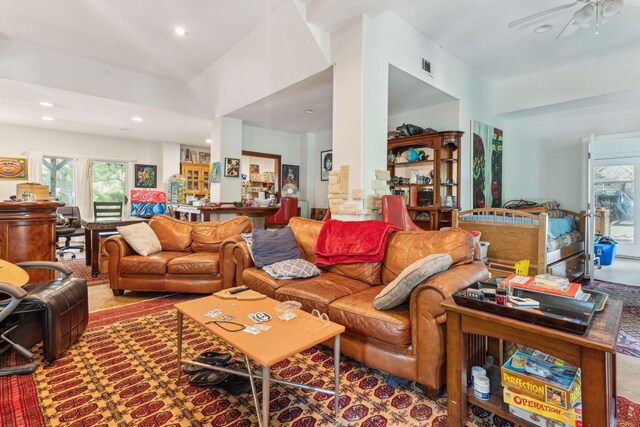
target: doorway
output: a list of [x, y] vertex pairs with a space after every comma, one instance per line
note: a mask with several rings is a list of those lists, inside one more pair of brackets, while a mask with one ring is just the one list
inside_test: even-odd
[[248, 199], [267, 198], [272, 195], [279, 199], [281, 188], [280, 175], [281, 159], [280, 155], [242, 150], [241, 172], [242, 180], [242, 199]]

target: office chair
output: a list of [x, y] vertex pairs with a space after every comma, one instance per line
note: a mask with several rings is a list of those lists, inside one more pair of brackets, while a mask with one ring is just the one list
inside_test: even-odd
[[94, 218], [123, 217], [123, 201], [118, 202], [94, 202], [93, 205]]
[[287, 226], [290, 218], [298, 215], [297, 211], [298, 203], [298, 197], [283, 197], [281, 203], [280, 209], [274, 215], [266, 217], [264, 222], [265, 224], [265, 229], [272, 227], [275, 228], [281, 228]]
[[[88, 308], [87, 285], [85, 280], [70, 277], [72, 271], [67, 267], [59, 263], [43, 261], [16, 263], [22, 269], [49, 269], [59, 273], [60, 277], [49, 281], [27, 284], [21, 287], [13, 284], [0, 281], [0, 355], [13, 349], [28, 359], [34, 357], [29, 348], [43, 340], [43, 357], [48, 363], [57, 359], [85, 332], [88, 321]], [[0, 368], [0, 376], [31, 373], [38, 367], [34, 362], [21, 366]]]
[[[56, 226], [56, 255], [61, 256], [67, 253], [72, 254], [71, 258], [75, 260], [76, 256], [73, 250], [75, 249], [84, 252], [84, 244], [77, 244], [71, 245], [71, 237], [84, 237], [85, 231], [81, 224], [80, 209], [76, 206], [65, 206], [57, 209], [57, 214], [64, 219], [64, 223]], [[65, 239], [64, 245], [59, 245], [57, 242], [61, 239]]]
[[395, 195], [386, 195], [382, 197], [382, 217], [383, 221], [390, 223], [406, 231], [422, 231], [422, 229], [415, 224], [410, 217], [405, 204], [405, 200], [403, 196]]

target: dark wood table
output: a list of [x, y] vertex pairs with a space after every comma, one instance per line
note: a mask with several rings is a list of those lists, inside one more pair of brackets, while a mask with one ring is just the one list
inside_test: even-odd
[[91, 267], [91, 273], [95, 278], [99, 273], [99, 250], [100, 234], [107, 232], [115, 232], [117, 227], [137, 223], [143, 221], [148, 223], [149, 219], [134, 217], [102, 217], [100, 218], [95, 218], [81, 219], [81, 224], [85, 229], [85, 243], [86, 265]]
[[273, 215], [280, 209], [277, 207], [237, 207], [229, 205], [224, 205], [220, 207], [208, 206], [179, 205], [176, 211], [176, 216], [179, 220], [180, 213], [187, 213], [189, 221], [195, 221], [198, 214], [201, 214], [203, 222], [209, 222], [212, 214], [226, 214], [245, 215], [251, 217], [264, 217]]
[[616, 369], [615, 350], [622, 313], [622, 301], [609, 299], [604, 310], [596, 314], [584, 335], [573, 334], [458, 305], [451, 297], [440, 304], [446, 309], [447, 321], [447, 383], [448, 405], [448, 427], [464, 426], [467, 414], [467, 403], [470, 402], [522, 426], [532, 426], [525, 421], [510, 414], [507, 405], [503, 403], [502, 396], [491, 396], [490, 400], [484, 401], [475, 398], [472, 390], [468, 390], [468, 334], [476, 334], [510, 341], [528, 346], [552, 355], [581, 368], [582, 374], [582, 410], [584, 427], [601, 427], [615, 425], [616, 407]]

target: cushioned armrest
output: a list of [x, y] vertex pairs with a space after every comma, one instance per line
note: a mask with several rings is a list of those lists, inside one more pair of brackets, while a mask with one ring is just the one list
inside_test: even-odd
[[243, 240], [234, 245], [233, 250], [233, 260], [235, 264], [236, 271], [235, 276], [235, 281], [237, 286], [240, 286], [241, 284], [243, 270], [255, 266], [253, 262], [252, 258], [249, 252], [248, 247], [245, 241]]
[[24, 269], [43, 269], [54, 270], [60, 273], [63, 277], [67, 277], [73, 273], [71, 269], [61, 263], [48, 261], [30, 261], [26, 262], [22, 262], [15, 264]]
[[22, 287], [11, 284], [10, 283], [0, 282], [0, 292], [8, 295], [14, 298], [21, 299], [25, 297], [29, 293], [22, 288]]
[[105, 240], [104, 245], [105, 250], [109, 255], [110, 257], [121, 258], [131, 255], [136, 254], [133, 250], [121, 235], [115, 235], [110, 237]]
[[236, 244], [243, 241], [242, 237], [238, 234], [225, 239], [221, 244], [220, 249], [220, 254], [219, 267], [223, 282], [223, 289], [229, 288], [235, 286], [236, 278], [235, 280], [236, 266], [233, 257], [233, 250]]

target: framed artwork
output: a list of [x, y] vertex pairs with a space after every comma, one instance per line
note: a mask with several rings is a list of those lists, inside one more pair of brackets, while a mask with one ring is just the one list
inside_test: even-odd
[[209, 182], [212, 183], [219, 183], [220, 181], [221, 173], [221, 169], [220, 162], [212, 162], [211, 167], [209, 175]]
[[28, 160], [25, 158], [8, 158], [0, 157], [0, 179], [13, 180], [28, 180]]
[[312, 208], [310, 217], [314, 220], [321, 221], [323, 220], [325, 215], [327, 211], [327, 208]]
[[321, 181], [329, 181], [329, 173], [332, 169], [332, 150], [321, 151], [321, 163], [320, 167], [321, 173]]
[[225, 158], [225, 177], [233, 177], [237, 178], [240, 176], [239, 171], [240, 164], [240, 160], [235, 158]]
[[260, 172], [260, 166], [257, 164], [250, 164], [249, 167], [249, 174], [259, 174]]
[[292, 184], [299, 188], [299, 166], [295, 165], [290, 165], [282, 164], [282, 185], [284, 186], [288, 184]]
[[164, 191], [148, 190], [132, 190], [130, 199], [131, 203], [131, 216], [146, 218], [150, 218], [157, 214], [160, 215], [166, 212], [167, 195]]
[[471, 121], [472, 155], [472, 188], [473, 208], [498, 207], [502, 207], [502, 162], [503, 140], [503, 131], [492, 126], [476, 121]]
[[157, 166], [153, 165], [135, 164], [134, 168], [135, 174], [135, 188], [157, 188]]

